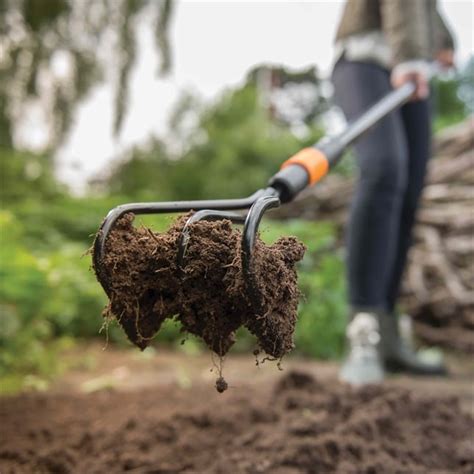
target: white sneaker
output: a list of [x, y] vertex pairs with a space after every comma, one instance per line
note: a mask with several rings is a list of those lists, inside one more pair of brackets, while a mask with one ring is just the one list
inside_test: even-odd
[[360, 312], [355, 315], [347, 328], [346, 333], [349, 345], [349, 352], [340, 372], [339, 377], [341, 381], [349, 383], [352, 385], [361, 385], [379, 383], [383, 381], [384, 377], [384, 371], [378, 348], [380, 342], [379, 323], [376, 315], [372, 313]]

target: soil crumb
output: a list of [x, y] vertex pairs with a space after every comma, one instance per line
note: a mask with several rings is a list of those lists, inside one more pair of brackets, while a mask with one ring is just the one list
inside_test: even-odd
[[221, 376], [216, 380], [216, 389], [219, 393], [223, 393], [228, 388], [228, 384], [225, 379]]
[[296, 263], [303, 258], [305, 246], [294, 237], [283, 237], [270, 246], [257, 237], [253, 255], [251, 283], [243, 278], [241, 257], [241, 232], [227, 220], [199, 222], [191, 225], [189, 242], [181, 269], [177, 264], [178, 241], [183, 227], [190, 214], [178, 218], [166, 233], [155, 233], [146, 227], [133, 227], [134, 214], [127, 214], [118, 221], [107, 239], [100, 275], [110, 301], [104, 313], [117, 319], [131, 341], [144, 350], [166, 319], [171, 318], [180, 322], [184, 331], [202, 338], [208, 347], [222, 358], [235, 342], [235, 332], [242, 325], [257, 337], [259, 347], [272, 357], [279, 359], [294, 347], [293, 334], [297, 317], [297, 307], [300, 294], [297, 285]]
[[331, 380], [317, 380], [309, 372], [290, 372], [274, 384], [247, 384], [244, 389], [219, 396], [209, 387], [199, 386], [187, 391], [171, 386], [122, 393], [110, 391], [86, 395], [32, 394], [3, 399], [0, 408], [0, 473], [86, 473], [97, 474], [107, 472], [239, 474], [262, 473], [303, 474], [314, 473], [361, 474], [384, 473], [472, 473], [474, 469], [474, 454], [472, 442], [472, 418], [460, 409], [458, 398], [426, 394], [386, 385], [354, 389]]

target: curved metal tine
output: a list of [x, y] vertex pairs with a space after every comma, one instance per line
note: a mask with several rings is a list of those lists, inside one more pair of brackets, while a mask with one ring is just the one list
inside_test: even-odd
[[199, 211], [207, 209], [233, 210], [250, 208], [257, 198], [263, 194], [266, 190], [262, 189], [247, 197], [239, 199], [215, 200], [189, 201], [173, 202], [132, 203], [118, 206], [110, 210], [102, 223], [96, 236], [93, 247], [93, 258], [94, 268], [100, 268], [100, 263], [104, 254], [105, 244], [108, 235], [118, 219], [129, 212], [136, 214], [149, 214], [172, 213], [185, 212], [193, 210]]
[[181, 268], [185, 257], [190, 236], [190, 225], [203, 220], [209, 220], [211, 221], [223, 219], [227, 219], [234, 223], [243, 224], [246, 219], [246, 215], [244, 215], [208, 209], [202, 210], [195, 213], [188, 219], [181, 232], [178, 242], [177, 264], [179, 269]]
[[247, 215], [242, 237], [242, 266], [245, 277], [249, 283], [252, 277], [251, 264], [252, 254], [259, 226], [264, 213], [271, 208], [275, 208], [280, 206], [280, 199], [275, 196], [265, 196], [258, 199], [252, 206]]

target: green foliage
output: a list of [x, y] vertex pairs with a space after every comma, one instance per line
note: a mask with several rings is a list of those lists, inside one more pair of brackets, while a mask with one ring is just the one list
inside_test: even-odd
[[0, 379], [13, 373], [47, 375], [56, 372], [60, 367], [60, 362], [57, 357], [58, 351], [71, 341], [67, 336], [96, 336], [100, 325], [100, 315], [105, 299], [89, 271], [89, 265], [85, 258], [82, 262], [79, 257], [84, 250], [83, 246], [76, 244], [69, 244], [61, 247], [55, 252], [35, 254], [21, 242], [26, 231], [25, 226], [9, 212], [3, 210], [0, 214], [0, 226], [2, 234], [0, 253], [0, 330]]
[[[248, 194], [265, 185], [269, 177], [277, 171], [281, 163], [299, 149], [316, 141], [321, 135], [320, 130], [315, 129], [303, 140], [297, 138], [286, 128], [275, 123], [259, 103], [256, 88], [250, 84], [240, 89], [227, 93], [214, 105], [202, 111], [198, 110], [195, 102], [187, 101], [188, 113], [195, 113], [200, 119], [192, 135], [186, 137], [188, 148], [178, 157], [170, 156], [163, 144], [156, 140], [141, 149], [137, 147], [116, 166], [107, 182], [107, 186], [115, 193], [127, 194], [137, 200], [148, 199], [158, 200], [191, 199], [206, 199], [220, 197], [238, 197]], [[181, 111], [181, 116], [185, 115], [186, 111]], [[179, 129], [179, 123], [175, 123], [176, 128]]]
[[0, 147], [0, 174], [2, 178], [0, 189], [0, 200], [3, 205], [14, 204], [26, 200], [36, 201], [39, 199], [48, 201], [64, 193], [65, 189], [58, 185], [53, 175], [51, 159], [45, 156], [24, 152], [16, 151], [12, 149], [4, 147]]
[[52, 336], [52, 330], [50, 324], [42, 315], [43, 299], [46, 295], [48, 287], [47, 277], [42, 267], [42, 263], [23, 247], [17, 244], [21, 231], [21, 227], [11, 214], [2, 211], [0, 215], [0, 221], [2, 233], [2, 243], [0, 251], [0, 279], [2, 283], [0, 287], [0, 377], [3, 384], [9, 385], [2, 379], [18, 372], [51, 372], [54, 365], [55, 350], [51, 347], [46, 351], [44, 341]]
[[133, 198], [137, 200], [145, 200], [172, 199], [175, 194], [172, 189], [174, 186], [174, 179], [172, 175], [174, 167], [179, 166], [170, 161], [163, 144], [159, 140], [154, 140], [145, 149], [135, 148], [128, 154], [126, 154], [112, 172], [106, 184], [108, 190], [115, 195], [125, 195]]
[[467, 116], [467, 105], [461, 98], [459, 92], [460, 85], [462, 81], [460, 76], [449, 79], [433, 79], [434, 103], [434, 109], [435, 113], [434, 120], [434, 129], [437, 131], [461, 121]]

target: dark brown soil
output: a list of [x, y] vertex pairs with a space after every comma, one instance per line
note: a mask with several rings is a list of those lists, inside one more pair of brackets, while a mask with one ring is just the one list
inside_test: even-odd
[[102, 272], [110, 302], [105, 314], [117, 319], [132, 342], [143, 350], [167, 318], [177, 318], [185, 331], [201, 337], [209, 347], [220, 356], [225, 355], [235, 340], [235, 331], [242, 325], [257, 337], [260, 348], [273, 358], [280, 358], [293, 348], [293, 334], [296, 321], [299, 295], [295, 265], [303, 256], [305, 247], [293, 237], [283, 237], [269, 247], [257, 238], [253, 259], [254, 286], [250, 287], [243, 277], [240, 255], [241, 232], [226, 220], [214, 222], [202, 221], [191, 226], [190, 237], [183, 268], [177, 266], [178, 238], [188, 216], [180, 217], [167, 232], [158, 234], [147, 228], [132, 226], [134, 216], [129, 214], [119, 221], [107, 240]]
[[184, 473], [287, 473], [473, 473], [474, 459], [472, 432], [473, 420], [460, 410], [457, 399], [417, 394], [405, 389], [383, 386], [355, 390], [333, 382], [321, 382], [305, 372], [290, 372], [273, 385], [249, 385], [220, 396], [209, 387], [195, 387], [188, 391], [170, 387], [163, 387], [128, 393], [102, 392], [89, 395], [25, 395], [0, 400], [0, 473], [10, 473]]

